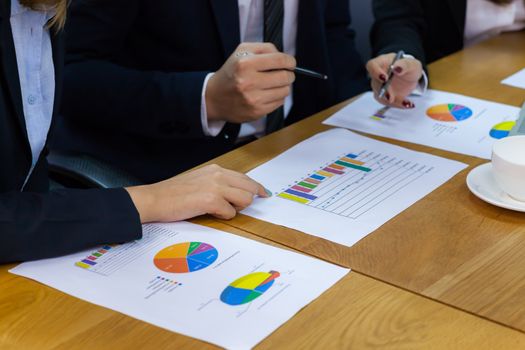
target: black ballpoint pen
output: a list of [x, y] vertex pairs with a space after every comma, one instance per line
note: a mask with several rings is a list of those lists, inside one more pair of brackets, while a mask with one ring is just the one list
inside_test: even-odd
[[328, 76], [314, 71], [298, 67], [297, 67], [292, 71], [295, 73], [300, 74], [311, 77], [316, 78], [323, 80], [327, 80], [328, 78]]
[[[323, 80], [327, 80], [329, 76], [314, 71], [298, 67], [297, 67], [292, 70], [293, 69], [286, 69], [295, 73], [300, 74], [311, 77]], [[253, 55], [251, 52], [246, 51], [242, 51], [235, 54], [238, 57], [243, 57]]]

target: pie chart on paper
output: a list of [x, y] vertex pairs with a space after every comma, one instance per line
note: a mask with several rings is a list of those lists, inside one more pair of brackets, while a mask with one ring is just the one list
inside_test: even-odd
[[509, 136], [510, 132], [515, 125], [516, 125], [516, 121], [508, 121], [497, 124], [490, 131], [490, 136], [495, 139], [501, 139], [506, 137]]
[[206, 243], [198, 242], [183, 242], [167, 247], [158, 252], [153, 259], [155, 266], [162, 271], [172, 273], [188, 273], [197, 271], [206, 268], [215, 262], [218, 257], [218, 252], [216, 248]]
[[255, 272], [244, 276], [234, 281], [221, 293], [220, 300], [226, 304], [234, 306], [248, 303], [256, 299], [268, 291], [275, 281], [280, 275], [280, 273], [276, 271], [271, 271], [269, 272]]
[[427, 115], [431, 118], [438, 121], [445, 122], [455, 122], [467, 120], [469, 118], [473, 115], [473, 111], [468, 107], [457, 104], [441, 104], [432, 107], [427, 110]]

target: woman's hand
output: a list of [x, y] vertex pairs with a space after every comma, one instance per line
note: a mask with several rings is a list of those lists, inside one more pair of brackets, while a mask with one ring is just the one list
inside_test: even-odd
[[423, 74], [423, 67], [419, 60], [412, 58], [404, 58], [399, 60], [394, 64], [393, 73], [393, 78], [391, 83], [384, 98], [379, 98], [379, 92], [383, 84], [387, 81], [388, 77], [387, 73], [393, 60], [396, 55], [393, 53], [379, 56], [368, 61], [367, 65], [367, 69], [371, 78], [371, 84], [376, 100], [383, 104], [397, 108], [410, 109], [416, 106], [407, 98], [417, 86]]
[[193, 171], [182, 174], [156, 184], [126, 188], [139, 213], [142, 223], [179, 221], [206, 214], [210, 214], [221, 219], [232, 219], [237, 212], [247, 207], [252, 203], [254, 196], [268, 197], [272, 194], [267, 192], [263, 186], [243, 174], [222, 168], [216, 165], [209, 165]]

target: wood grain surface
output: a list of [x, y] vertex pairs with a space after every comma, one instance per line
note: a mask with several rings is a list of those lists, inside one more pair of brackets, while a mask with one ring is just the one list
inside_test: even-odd
[[[485, 349], [525, 347], [525, 335], [519, 332], [389, 285], [357, 273], [353, 271], [260, 344], [256, 349], [422, 349], [463, 349], [468, 348]], [[5, 350], [51, 349], [55, 350], [84, 349], [215, 349], [215, 346], [147, 324], [116, 312], [82, 301], [30, 280], [6, 273], [11, 266], [0, 266], [0, 349]], [[226, 231], [276, 246], [279, 245], [212, 220], [198, 219], [196, 223]]]
[[[283, 227], [274, 225], [241, 215], [228, 224], [323, 259], [349, 267], [361, 273], [521, 330], [525, 332], [525, 214], [495, 207], [480, 200], [469, 192], [465, 182], [467, 173], [474, 167], [488, 161], [419, 145], [372, 136], [371, 137], [415, 150], [429, 153], [469, 164], [469, 168], [350, 248]], [[508, 34], [467, 49], [430, 65], [429, 72], [432, 88], [519, 106], [525, 97], [525, 91], [500, 84], [501, 80], [525, 67], [525, 32]], [[328, 128], [320, 123], [347, 103], [346, 102], [212, 161], [223, 166], [246, 172], [272, 158], [299, 142]]]

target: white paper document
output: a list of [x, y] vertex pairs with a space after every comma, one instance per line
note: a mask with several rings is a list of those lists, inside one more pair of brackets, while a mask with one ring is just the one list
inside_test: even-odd
[[493, 145], [496, 140], [507, 136], [514, 125], [519, 113], [520, 108], [459, 95], [429, 89], [424, 96], [411, 97], [416, 106], [413, 110], [405, 110], [385, 107], [376, 101], [370, 91], [326, 120], [324, 124], [351, 129], [353, 130], [428, 146], [449, 151], [478, 157], [490, 160]]
[[141, 240], [121, 245], [110, 245], [64, 257], [21, 264], [9, 272], [33, 279], [79, 298], [98, 304], [161, 327], [231, 349], [249, 349], [262, 340], [349, 272], [349, 270], [312, 258], [217, 230], [188, 223], [144, 225], [144, 235]]
[[268, 199], [257, 198], [251, 206], [244, 210], [243, 214], [297, 230], [348, 246], [352, 245], [441, 185], [468, 165], [465, 164], [410, 150], [361, 136], [344, 129], [334, 129], [316, 135], [302, 142], [268, 162], [251, 171], [248, 175], [275, 192], [273, 197]]
[[500, 83], [507, 85], [523, 89], [525, 89], [525, 69], [523, 69], [504, 80]]

